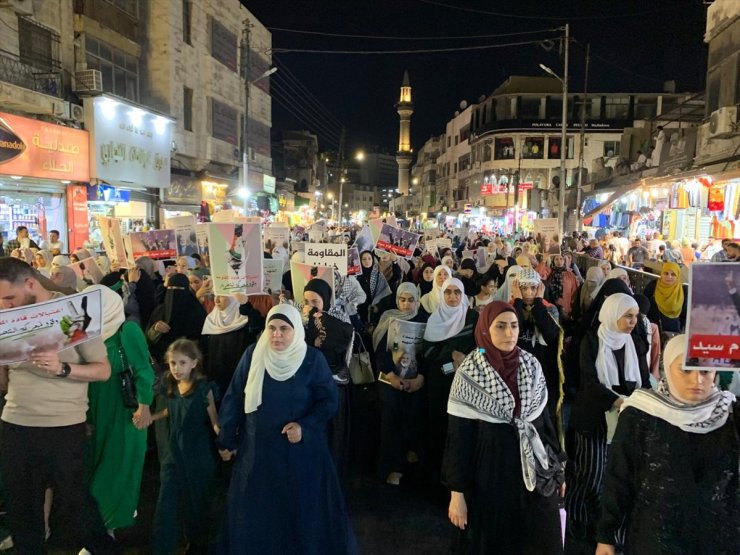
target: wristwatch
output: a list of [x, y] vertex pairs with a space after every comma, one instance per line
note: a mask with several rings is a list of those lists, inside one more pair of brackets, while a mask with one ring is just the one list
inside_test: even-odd
[[61, 371], [56, 374], [56, 376], [61, 378], [65, 378], [69, 376], [71, 372], [71, 367], [69, 363], [65, 362], [63, 362]]

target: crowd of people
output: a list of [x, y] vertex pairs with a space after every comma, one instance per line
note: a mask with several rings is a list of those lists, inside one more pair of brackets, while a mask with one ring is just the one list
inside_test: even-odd
[[[0, 367], [0, 388], [4, 393], [0, 440], [0, 459], [8, 528], [0, 549], [12, 546], [20, 553], [43, 553], [50, 533], [89, 553], [117, 553], [116, 530], [135, 526], [146, 453], [155, 453], [161, 473], [150, 547], [153, 554], [172, 554], [186, 544], [187, 553], [242, 553], [349, 554], [359, 552], [344, 495], [348, 472], [372, 472], [385, 487], [397, 487], [412, 473], [444, 496], [455, 554], [728, 554], [740, 552], [739, 424], [730, 373], [684, 369], [688, 291], [680, 268], [697, 260], [738, 261], [740, 247], [731, 240], [692, 254], [652, 236], [645, 244], [616, 234], [597, 239], [573, 233], [557, 254], [540, 253], [533, 237], [435, 231], [453, 245], [426, 249], [424, 239], [409, 259], [373, 250], [361, 251], [359, 275], [334, 275], [333, 284], [315, 277], [298, 293], [286, 265], [280, 290], [257, 295], [216, 296], [207, 263], [196, 253], [165, 263], [142, 256], [128, 269], [116, 267], [103, 254], [79, 249], [65, 256], [57, 243], [51, 250], [19, 245], [0, 259], [0, 300], [5, 311], [92, 289], [103, 295], [102, 336], [62, 351], [33, 351], [25, 361]], [[417, 350], [400, 352], [392, 328], [399, 321], [424, 326]], [[647, 260], [663, 262], [658, 276], [637, 293], [624, 266], [642, 270]], [[263, 257], [302, 260], [299, 235], [290, 244], [266, 246]], [[229, 477], [226, 507], [213, 518], [214, 481]], [[359, 229], [331, 230], [326, 239], [353, 242]], [[136, 396], [132, 402], [122, 395], [121, 376], [131, 372]], [[368, 361], [372, 378], [359, 382], [351, 367]], [[482, 248], [484, 257], [465, 257]]]

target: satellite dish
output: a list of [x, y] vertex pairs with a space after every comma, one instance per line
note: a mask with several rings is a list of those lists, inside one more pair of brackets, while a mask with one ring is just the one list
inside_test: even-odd
[[466, 100], [462, 100], [459, 105], [461, 110], [465, 110], [468, 106], [468, 104]]

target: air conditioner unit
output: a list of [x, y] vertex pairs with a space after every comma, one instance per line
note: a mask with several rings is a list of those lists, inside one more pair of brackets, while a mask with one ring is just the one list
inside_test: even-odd
[[62, 119], [69, 119], [70, 115], [70, 103], [65, 101], [60, 101], [52, 103], [52, 116]]
[[32, 16], [34, 12], [33, 11], [33, 0], [0, 0], [0, 8], [9, 8], [13, 10], [17, 15], [26, 16]]
[[82, 120], [84, 116], [82, 115], [84, 114], [83, 107], [75, 104], [70, 104], [70, 113], [71, 119], [76, 120]]
[[73, 90], [80, 95], [95, 95], [103, 93], [102, 75], [99, 70], [89, 69], [76, 72], [73, 84]]
[[709, 123], [709, 138], [728, 138], [738, 132], [737, 123], [737, 106], [727, 106], [714, 111], [711, 115]]

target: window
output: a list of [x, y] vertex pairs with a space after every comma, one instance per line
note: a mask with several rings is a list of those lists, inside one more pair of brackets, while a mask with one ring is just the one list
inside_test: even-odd
[[60, 66], [58, 53], [59, 47], [59, 35], [52, 30], [29, 19], [22, 17], [18, 21], [19, 25], [18, 29], [20, 61], [38, 70], [49, 72], [58, 70]]
[[104, 0], [107, 2], [115, 6], [122, 11], [135, 18], [138, 16], [137, 9], [138, 0]]
[[[553, 136], [548, 139], [549, 144], [548, 149], [548, 159], [560, 159], [561, 153], [560, 145], [561, 143], [561, 136]], [[566, 158], [571, 159], [573, 158], [573, 150], [574, 142], [573, 137], [568, 136], [566, 139]]]
[[[547, 119], [550, 121], [562, 122], [562, 95], [558, 95], [556, 96], [549, 96], [547, 99]], [[574, 98], [570, 97], [568, 100], [567, 110], [566, 114], [568, 119], [572, 119]], [[580, 118], [580, 113], [577, 114]]]
[[495, 141], [494, 155], [496, 160], [509, 159], [515, 159], [515, 151], [514, 142], [513, 138], [496, 138]]
[[[585, 121], [600, 119], [601, 103], [601, 97], [592, 97], [585, 100]], [[575, 104], [576, 107], [575, 116], [580, 121], [584, 107], [584, 101], [583, 97], [577, 97]]]
[[520, 102], [520, 114], [519, 112], [520, 119], [529, 120], [534, 120], [541, 119], [540, 108], [541, 103], [539, 97], [521, 97]]
[[183, 92], [183, 125], [185, 130], [189, 131], [193, 131], [192, 119], [193, 107], [193, 89], [187, 88], [189, 87], [184, 87]]
[[605, 100], [605, 118], [615, 120], [625, 120], [629, 118], [629, 104], [630, 100], [629, 97], [619, 97], [607, 96]]
[[657, 114], [657, 98], [635, 98], [634, 119], [637, 120], [654, 118]]
[[483, 150], [482, 161], [487, 162], [487, 161], [491, 161], [492, 157], [492, 153], [491, 142], [486, 142], [483, 146]]
[[543, 159], [544, 155], [545, 144], [544, 137], [525, 137], [521, 155], [522, 159]]
[[456, 145], [458, 145], [459, 141], [459, 137], [456, 134], [455, 138], [454, 143]]
[[447, 138], [447, 147], [450, 147], [451, 145], [451, 138], [449, 135]]
[[192, 4], [191, 0], [183, 0], [182, 5], [183, 27], [183, 41], [187, 44], [192, 45], [191, 29], [192, 15]]
[[603, 156], [608, 157], [618, 156], [620, 153], [620, 141], [605, 141], [604, 144]]
[[232, 33], [223, 25], [215, 19], [211, 19], [211, 53], [212, 57], [220, 62], [228, 68], [235, 72], [238, 70], [237, 58], [237, 41], [236, 36]]
[[212, 125], [211, 134], [214, 138], [225, 141], [234, 145], [238, 145], [237, 138], [238, 134], [237, 129], [237, 121], [238, 123], [237, 111], [233, 108], [212, 98], [211, 100], [211, 121]]
[[453, 174], [457, 174], [458, 169], [458, 165], [456, 161], [453, 166]]
[[139, 71], [137, 58], [124, 53], [101, 41], [86, 37], [87, 68], [101, 70], [104, 90], [133, 101], [137, 103], [139, 92], [138, 86], [139, 82]]

